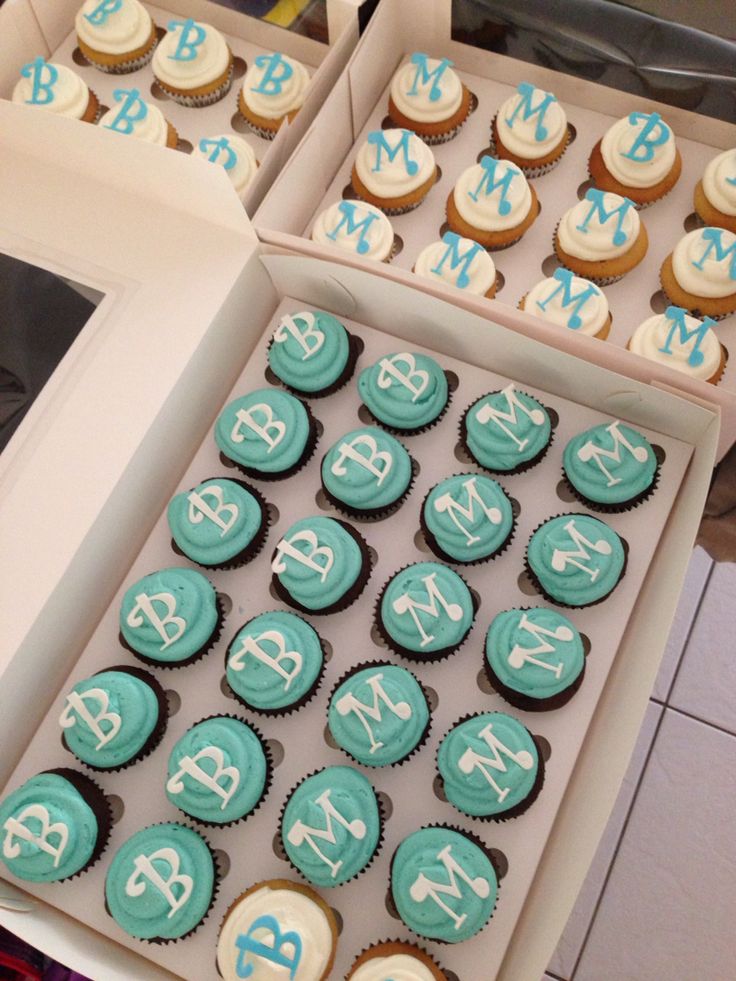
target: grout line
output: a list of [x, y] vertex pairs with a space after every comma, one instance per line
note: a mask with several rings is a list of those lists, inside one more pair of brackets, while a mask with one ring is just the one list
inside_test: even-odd
[[672, 694], [686, 653], [706, 595], [715, 567], [715, 561], [711, 559], [711, 564], [693, 616], [689, 627], [669, 686], [666, 693], [664, 703], [669, 707]]
[[728, 729], [716, 723], [711, 722], [684, 710], [675, 707], [671, 705], [663, 706], [666, 710], [682, 716], [696, 722], [713, 729], [732, 738], [736, 738], [736, 732]]

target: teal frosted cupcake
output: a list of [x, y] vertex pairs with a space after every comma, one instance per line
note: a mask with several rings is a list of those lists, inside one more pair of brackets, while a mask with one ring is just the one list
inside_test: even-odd
[[474, 402], [466, 411], [461, 421], [460, 435], [461, 442], [476, 464], [493, 473], [520, 473], [529, 469], [538, 463], [546, 453], [552, 439], [552, 425], [549, 413], [542, 404], [527, 394], [516, 389], [511, 383], [504, 389], [484, 396]]
[[520, 815], [536, 800], [544, 781], [544, 762], [533, 737], [523, 724], [513, 717], [501, 712], [489, 712], [468, 717], [458, 722], [445, 736], [439, 746], [437, 764], [447, 800], [461, 813], [484, 820], [505, 820]]
[[576, 435], [566, 445], [563, 455], [563, 472], [567, 483], [574, 495], [583, 503], [595, 510], [612, 513], [627, 510], [649, 497], [654, 491], [658, 475], [658, 462], [653, 448], [644, 435], [617, 420], [609, 424], [601, 424]]
[[625, 573], [626, 561], [626, 550], [623, 540], [602, 520], [583, 514], [565, 514], [549, 519], [538, 527], [529, 541], [526, 558], [527, 570], [534, 584], [547, 599], [560, 605], [578, 608], [593, 605], [603, 600], [614, 590]]
[[525, 711], [535, 711], [555, 709], [567, 703], [581, 685], [585, 671], [585, 651], [581, 635], [573, 623], [559, 612], [545, 608], [505, 610], [496, 616], [490, 626], [486, 637], [484, 665], [487, 676], [494, 689], [510, 704]]
[[105, 881], [105, 896], [108, 910], [118, 925], [132, 937], [158, 943], [164, 943], [180, 939], [193, 933], [206, 916], [215, 899], [217, 887], [217, 870], [211, 850], [204, 838], [194, 830], [177, 823], [163, 823], [144, 828], [125, 841], [112, 858]]
[[119, 618], [122, 643], [138, 658], [146, 664], [162, 667], [178, 667], [192, 663], [206, 654], [220, 634], [222, 616], [215, 588], [200, 572], [185, 568], [169, 568], [145, 576], [127, 589], [122, 601]]
[[445, 372], [433, 358], [420, 353], [402, 352], [387, 355], [360, 373], [358, 380], [358, 391], [363, 402], [376, 422], [401, 435], [422, 432], [438, 422], [449, 404], [450, 393]]
[[290, 794], [281, 817], [281, 839], [291, 865], [312, 884], [321, 888], [339, 886], [360, 874], [370, 864], [382, 841], [382, 819], [377, 797], [369, 780], [354, 768], [347, 766], [331, 766], [305, 778]]
[[153, 675], [141, 669], [124, 666], [114, 666], [76, 683], [67, 696], [59, 721], [64, 746], [79, 760], [94, 770], [117, 770], [129, 766], [150, 754], [159, 743], [166, 729], [168, 710], [165, 692]]
[[247, 708], [266, 715], [282, 715], [300, 708], [310, 700], [319, 687], [324, 671], [324, 651], [321, 639], [312, 626], [296, 614], [280, 611], [272, 611], [260, 615], [247, 622], [238, 632], [229, 646], [226, 656], [226, 681], [236, 698]]
[[254, 558], [260, 551], [267, 536], [269, 521], [266, 502], [257, 490], [244, 482], [220, 477], [207, 479], [188, 491], [175, 495], [168, 505], [167, 518], [172, 537], [172, 548], [192, 561], [206, 568], [230, 569], [240, 566]]
[[298, 521], [290, 527], [276, 546], [272, 561], [273, 585], [280, 599], [302, 612], [316, 614], [332, 613], [344, 609], [357, 599], [364, 588], [370, 575], [371, 563], [367, 545], [358, 533], [349, 524], [329, 517], [315, 516]]
[[341, 388], [352, 376], [360, 349], [357, 341], [348, 332], [342, 323], [330, 314], [318, 311], [303, 311], [282, 316], [268, 348], [268, 361], [270, 369], [282, 383], [297, 394], [313, 397], [327, 396]]
[[405, 448], [391, 435], [376, 427], [369, 427], [354, 430], [346, 434], [332, 446], [323, 459], [321, 467], [322, 486], [326, 497], [340, 510], [353, 517], [372, 519], [383, 517], [396, 510], [408, 494], [413, 481], [413, 467], [411, 458]]
[[427, 738], [430, 726], [430, 707], [424, 690], [413, 674], [404, 668], [385, 662], [356, 665], [340, 679], [331, 696], [328, 711], [328, 725], [334, 741], [352, 758], [365, 766], [378, 767], [398, 764], [409, 758]]
[[289, 393], [275, 389], [264, 388], [235, 399], [224, 408], [216, 421], [214, 433], [216, 442], [223, 456], [248, 476], [264, 480], [282, 479], [291, 476], [304, 466], [314, 451], [318, 436], [317, 423], [307, 406], [299, 399]]
[[476, 935], [486, 926], [495, 909], [499, 889], [498, 876], [489, 852], [481, 842], [470, 833], [445, 826], [424, 827], [404, 838], [394, 854], [391, 865], [390, 881], [391, 893], [398, 913], [405, 925], [419, 936], [445, 943], [460, 943]]
[[240, 719], [222, 715], [208, 718], [196, 724], [183, 735], [174, 746], [169, 757], [166, 790], [168, 800], [187, 816], [207, 826], [224, 826], [239, 821], [254, 811], [266, 795], [271, 778], [272, 766], [265, 744], [257, 731]]
[[426, 661], [440, 660], [455, 652], [463, 643], [472, 627], [476, 609], [475, 600], [464, 580], [453, 570], [439, 563], [425, 562], [407, 566], [392, 577], [385, 586], [379, 598], [376, 614], [376, 626], [389, 647], [396, 653], [411, 660]]
[[102, 791], [89, 777], [70, 769], [61, 768], [37, 774], [8, 795], [0, 803], [0, 834], [2, 841], [0, 859], [14, 876], [25, 881], [39, 883], [57, 882], [76, 876], [93, 865], [101, 855], [108, 841], [112, 821], [108, 803]]
[[504, 551], [513, 537], [515, 524], [512, 502], [498, 482], [480, 474], [465, 473], [449, 477], [433, 487], [424, 500], [420, 514], [420, 523], [427, 544], [439, 558], [452, 563], [474, 564], [490, 560]]

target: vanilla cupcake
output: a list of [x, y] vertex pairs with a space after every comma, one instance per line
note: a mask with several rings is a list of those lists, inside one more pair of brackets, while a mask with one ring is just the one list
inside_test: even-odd
[[736, 310], [736, 234], [721, 228], [707, 227], [686, 234], [678, 243], [672, 253], [665, 259], [660, 272], [660, 278], [664, 292], [671, 302], [695, 314], [721, 319]]
[[736, 147], [720, 154], [710, 161], [705, 170], [702, 179], [696, 186], [694, 193], [694, 206], [696, 212], [706, 225], [723, 228], [736, 234]]
[[357, 256], [388, 262], [394, 251], [394, 232], [391, 223], [384, 213], [373, 205], [357, 200], [341, 200], [320, 213], [314, 223], [311, 235], [312, 240], [322, 245], [330, 245]]
[[522, 169], [528, 177], [538, 177], [552, 169], [559, 161], [565, 151], [570, 140], [570, 131], [565, 112], [553, 94], [544, 91], [527, 82], [520, 82], [516, 93], [503, 103], [492, 123], [492, 134], [497, 156], [502, 159], [509, 160]]
[[453, 62], [446, 58], [432, 59], [423, 52], [413, 52], [408, 62], [401, 65], [394, 75], [391, 83], [388, 114], [395, 126], [413, 131], [426, 143], [431, 145], [445, 142], [453, 138], [467, 118], [471, 110], [473, 96], [453, 70]]
[[59, 115], [87, 122], [94, 123], [98, 117], [100, 109], [99, 100], [77, 73], [63, 65], [47, 62], [43, 57], [39, 56], [21, 68], [21, 77], [14, 87], [12, 98], [13, 103], [26, 105]]
[[242, 199], [256, 175], [259, 163], [251, 146], [241, 137], [235, 134], [215, 136], [201, 139], [194, 148], [192, 155], [203, 158], [224, 168], [239, 197]]
[[570, 270], [558, 268], [552, 277], [547, 278], [536, 284], [520, 301], [519, 308], [557, 326], [570, 329], [579, 334], [606, 339], [610, 331], [612, 319], [606, 295], [595, 284], [574, 275]]
[[156, 27], [149, 13], [138, 0], [85, 0], [75, 17], [75, 27], [79, 49], [92, 66], [106, 73], [121, 74], [135, 71], [149, 62], [157, 42]]
[[238, 108], [241, 115], [251, 128], [259, 135], [267, 139], [273, 139], [285, 119], [292, 121], [303, 104], [310, 81], [309, 73], [303, 64], [278, 52], [256, 56], [244, 77], [238, 100]]
[[479, 243], [466, 238], [462, 238], [453, 232], [446, 232], [440, 241], [435, 241], [423, 249], [416, 260], [413, 271], [421, 277], [454, 286], [468, 293], [492, 298], [496, 294], [497, 280], [495, 265], [490, 255]]
[[555, 235], [554, 248], [560, 262], [574, 273], [599, 285], [615, 282], [641, 262], [648, 248], [647, 232], [632, 201], [594, 188], [588, 190], [584, 199], [563, 214]]
[[101, 127], [123, 135], [132, 136], [157, 145], [175, 148], [178, 141], [178, 135], [172, 124], [168, 122], [158, 107], [143, 100], [139, 89], [115, 89], [114, 98], [118, 104], [103, 115], [99, 123]]
[[540, 211], [536, 194], [517, 164], [484, 155], [480, 162], [466, 169], [459, 177], [447, 200], [447, 219], [450, 229], [462, 237], [473, 239], [489, 250], [503, 248], [517, 242], [533, 223]]
[[176, 102], [187, 107], [203, 107], [218, 101], [226, 95], [232, 85], [233, 55], [223, 35], [212, 26], [189, 19], [182, 20], [171, 19], [167, 25], [167, 32], [156, 48], [152, 62], [153, 73], [160, 88]]
[[687, 315], [684, 309], [670, 305], [665, 312], [648, 318], [635, 331], [627, 345], [632, 352], [694, 378], [717, 384], [721, 377], [726, 363], [727, 353], [716, 334], [714, 321], [706, 316], [702, 321]]
[[391, 215], [401, 214], [414, 209], [422, 202], [438, 178], [438, 172], [432, 151], [417, 135], [406, 129], [381, 129], [370, 132], [357, 153], [351, 175], [351, 182], [357, 197]]
[[589, 172], [597, 188], [631, 199], [639, 207], [648, 205], [668, 193], [676, 183], [681, 173], [682, 161], [675, 144], [674, 134], [658, 113], [633, 112], [614, 124], [594, 147], [589, 158]]

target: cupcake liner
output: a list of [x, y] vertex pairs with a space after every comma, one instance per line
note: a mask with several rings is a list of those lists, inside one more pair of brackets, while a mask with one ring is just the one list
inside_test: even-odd
[[[380, 509], [374, 509], [362, 510], [352, 507], [330, 493], [323, 482], [321, 486], [325, 497], [335, 509], [353, 519], [367, 522], [376, 522], [384, 519], [395, 513], [403, 504], [412, 491], [418, 471], [418, 466], [416, 460], [410, 456], [411, 468], [410, 480], [404, 492], [392, 503]], [[322, 464], [320, 462], [320, 473]]]
[[233, 79], [233, 63], [232, 58], [224, 81], [215, 89], [208, 93], [200, 95], [188, 95], [171, 88], [156, 77], [156, 82], [163, 92], [177, 104], [190, 108], [201, 108], [214, 104], [226, 96], [230, 90]]
[[[469, 411], [480, 399], [476, 399], [464, 412], [459, 424], [459, 442], [474, 464], [494, 477], [514, 476], [525, 472], [536, 466], [547, 454], [555, 439], [556, 431], [553, 419], [552, 410], [535, 398], [543, 408], [550, 416], [553, 423], [551, 427], [549, 440], [539, 453], [511, 470], [494, 470], [477, 460], [467, 442], [467, 435], [466, 418]], [[515, 390], [533, 399], [527, 392], [521, 389]], [[485, 395], [493, 394], [490, 392]]]
[[152, 59], [158, 40], [154, 35], [154, 40], [149, 49], [137, 58], [128, 60], [112, 65], [105, 65], [96, 61], [92, 58], [81, 52], [83, 56], [91, 67], [110, 75], [120, 75], [132, 73], [149, 64]]
[[[280, 385], [300, 399], [314, 399], [326, 397], [336, 392], [345, 386], [353, 376], [358, 358], [364, 349], [361, 339], [347, 331], [349, 349], [347, 361], [344, 370], [333, 383], [322, 389], [310, 392], [298, 389], [285, 382], [273, 371], [274, 376]], [[274, 342], [272, 337], [268, 345], [267, 351], [271, 350]]]
[[71, 875], [55, 881], [60, 882], [68, 882], [82, 875], [96, 864], [109, 844], [110, 836], [113, 823], [113, 816], [108, 797], [100, 786], [88, 775], [74, 769], [65, 767], [56, 767], [41, 772], [55, 774], [64, 778], [79, 792], [93, 812], [98, 825], [98, 832], [94, 848], [90, 857], [83, 867]]
[[381, 420], [373, 414], [365, 403], [361, 403], [370, 417], [376, 425], [388, 432], [398, 437], [406, 437], [420, 435], [430, 430], [439, 424], [447, 412], [452, 402], [454, 394], [454, 390], [448, 382], [448, 391], [446, 403], [438, 415], [431, 421], [415, 429], [399, 429]]
[[[565, 690], [553, 696], [541, 699], [536, 699], [521, 693], [503, 684], [490, 666], [484, 647], [483, 654], [483, 668], [490, 685], [498, 695], [515, 708], [528, 712], [543, 712], [552, 711], [567, 704], [582, 685], [586, 670], [585, 661], [579, 675]], [[518, 610], [528, 610], [532, 607], [517, 607]]]
[[224, 606], [220, 594], [216, 592], [217, 619], [213, 632], [208, 640], [202, 647], [187, 658], [176, 662], [157, 661], [135, 651], [127, 642], [121, 632], [118, 636], [120, 644], [136, 658], [148, 666], [166, 669], [176, 669], [188, 666], [198, 661], [209, 653], [221, 636], [225, 615]]
[[[359, 962], [366, 954], [374, 953], [378, 956], [389, 956], [392, 946], [397, 945], [406, 948], [411, 948], [412, 951], [421, 953], [426, 960], [431, 963], [436, 971], [445, 979], [445, 968], [423, 947], [415, 943], [397, 938], [393, 939], [386, 938], [375, 942], [363, 948], [355, 958], [348, 971], [353, 973], [358, 966], [362, 966]], [[349, 973], [346, 981], [350, 981], [354, 974]], [[370, 964], [370, 958], [366, 961]]]
[[593, 501], [576, 489], [569, 479], [563, 465], [561, 475], [563, 481], [573, 497], [590, 510], [606, 514], [616, 514], [630, 511], [651, 497], [658, 487], [660, 474], [660, 465], [657, 463], [652, 483], [647, 489], [625, 501], [619, 504], [606, 504]]
[[315, 451], [321, 433], [318, 427], [318, 420], [313, 416], [309, 404], [300, 397], [301, 402], [307, 413], [309, 428], [307, 440], [302, 454], [298, 460], [290, 467], [275, 473], [262, 471], [245, 465], [230, 457], [222, 451], [220, 451], [221, 458], [230, 463], [238, 470], [249, 478], [270, 482], [286, 479], [298, 473], [309, 462]]

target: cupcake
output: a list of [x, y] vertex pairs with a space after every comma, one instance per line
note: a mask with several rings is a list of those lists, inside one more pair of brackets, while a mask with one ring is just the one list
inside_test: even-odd
[[318, 437], [316, 421], [303, 401], [286, 392], [268, 388], [257, 390], [231, 401], [220, 414], [215, 425], [215, 440], [224, 457], [233, 463], [248, 476], [265, 480], [283, 479], [294, 474], [304, 466], [313, 453]]
[[433, 661], [443, 659], [458, 650], [465, 640], [472, 627], [477, 606], [464, 580], [450, 568], [433, 562], [422, 562], [410, 565], [396, 573], [384, 587], [377, 604], [376, 623], [380, 633], [390, 648], [399, 655], [415, 661]]
[[220, 634], [222, 616], [214, 587], [200, 572], [186, 568], [168, 568], [153, 573], [137, 581], [126, 590], [121, 605], [119, 618], [121, 642], [140, 660], [149, 665], [161, 667], [178, 667], [192, 663], [206, 654]]
[[400, 941], [387, 941], [373, 945], [362, 952], [352, 965], [347, 976], [347, 981], [385, 981], [385, 979], [402, 979], [402, 981], [448, 981], [446, 974], [428, 953], [415, 945]]
[[132, 937], [156, 943], [164, 943], [182, 938], [194, 932], [206, 916], [215, 898], [217, 886], [217, 872], [212, 853], [207, 843], [196, 831], [177, 823], [163, 823], [143, 828], [123, 843], [111, 860], [105, 882], [105, 897], [108, 910], [119, 927]]
[[317, 217], [312, 228], [311, 237], [313, 241], [321, 245], [334, 246], [353, 255], [383, 261], [389, 261], [395, 253], [394, 231], [390, 221], [382, 211], [374, 206], [359, 200], [341, 200], [322, 211]]
[[478, 243], [448, 231], [443, 236], [440, 241], [433, 242], [422, 250], [416, 260], [413, 271], [423, 278], [454, 286], [470, 294], [494, 298], [497, 288], [497, 276], [494, 262], [486, 250]]
[[213, 716], [194, 725], [177, 741], [169, 756], [166, 787], [167, 799], [186, 816], [210, 826], [224, 826], [240, 820], [256, 809], [266, 794], [271, 776], [271, 763], [259, 734], [242, 720], [228, 716]]
[[459, 177], [447, 200], [447, 220], [450, 230], [461, 236], [475, 240], [485, 248], [492, 250], [504, 248], [517, 242], [532, 225], [540, 211], [536, 193], [516, 164], [486, 155], [476, 164], [466, 169]]
[[156, 145], [176, 148], [178, 141], [178, 134], [172, 124], [168, 122], [158, 107], [143, 100], [139, 88], [116, 89], [113, 94], [113, 98], [119, 104], [103, 114], [99, 122], [100, 127], [116, 133], [135, 137]]
[[157, 83], [166, 94], [180, 105], [191, 107], [203, 107], [218, 101], [226, 95], [231, 86], [233, 69], [233, 55], [223, 35], [212, 26], [188, 18], [184, 20], [170, 20], [167, 25], [167, 32], [158, 44], [152, 59], [152, 69]]
[[57, 882], [76, 876], [96, 863], [107, 843], [112, 821], [108, 803], [100, 788], [88, 777], [74, 770], [62, 768], [38, 773], [0, 801], [0, 832], [2, 836], [0, 859], [14, 876], [25, 881], [37, 883]]
[[357, 197], [391, 215], [398, 215], [413, 210], [424, 200], [438, 178], [438, 172], [432, 151], [420, 138], [407, 129], [379, 129], [369, 133], [366, 140], [358, 150], [351, 174], [351, 183]]
[[241, 137], [235, 134], [228, 134], [199, 139], [192, 152], [193, 156], [203, 158], [224, 168], [238, 196], [243, 199], [258, 171], [259, 163], [251, 146]]
[[290, 527], [277, 544], [272, 558], [273, 586], [282, 601], [302, 612], [324, 614], [341, 611], [351, 605], [364, 589], [370, 575], [371, 561], [367, 546], [361, 536], [349, 524], [329, 517], [314, 516], [299, 520]]
[[209, 478], [190, 490], [174, 495], [167, 508], [167, 519], [172, 536], [172, 547], [191, 560], [206, 568], [232, 568], [240, 566], [254, 558], [260, 551], [267, 536], [269, 521], [266, 503], [258, 491], [244, 482], [225, 478]]
[[328, 725], [332, 737], [339, 747], [357, 762], [369, 767], [380, 767], [398, 764], [410, 757], [428, 736], [430, 722], [430, 708], [424, 690], [413, 674], [404, 668], [387, 662], [356, 665], [340, 679], [331, 696], [328, 709]]
[[695, 211], [706, 226], [723, 228], [736, 234], [736, 149], [730, 149], [720, 154], [710, 161], [705, 170], [702, 179], [696, 186], [694, 193], [694, 205]]
[[272, 337], [267, 356], [270, 369], [282, 383], [297, 394], [312, 397], [322, 397], [333, 393], [346, 384], [352, 376], [359, 351], [358, 343], [348, 332], [342, 323], [332, 315], [321, 311], [301, 311], [283, 315]]
[[490, 393], [473, 402], [462, 417], [460, 431], [461, 442], [476, 464], [493, 473], [520, 473], [536, 465], [546, 453], [552, 439], [552, 426], [549, 414], [542, 404], [527, 394], [517, 389], [512, 383], [502, 390]]
[[467, 118], [472, 108], [472, 95], [453, 70], [453, 62], [446, 58], [434, 59], [423, 53], [414, 52], [408, 61], [397, 70], [391, 82], [388, 115], [395, 126], [413, 131], [426, 143], [431, 145], [445, 142], [455, 136]]
[[536, 711], [556, 709], [567, 703], [581, 685], [585, 670], [585, 654], [581, 635], [573, 623], [559, 612], [544, 608], [504, 610], [493, 619], [486, 636], [484, 666], [486, 674], [493, 688], [510, 704], [524, 711]]
[[657, 481], [658, 467], [656, 455], [650, 443], [640, 432], [616, 420], [609, 424], [600, 424], [576, 435], [566, 445], [563, 455], [563, 472], [570, 489], [583, 503], [594, 510], [612, 512], [628, 510], [651, 495]]
[[562, 265], [577, 275], [593, 281], [596, 285], [604, 285], [617, 281], [642, 261], [648, 248], [647, 232], [632, 200], [591, 187], [587, 192], [584, 199], [563, 214], [555, 233], [554, 246], [555, 252]]
[[426, 542], [435, 554], [445, 561], [472, 564], [489, 560], [504, 551], [513, 535], [515, 523], [511, 501], [498, 483], [485, 475], [466, 473], [452, 476], [435, 485], [429, 492], [423, 503], [420, 515], [421, 526]]
[[106, 73], [121, 74], [135, 71], [149, 62], [157, 42], [156, 27], [144, 6], [137, 0], [85, 0], [75, 17], [75, 27], [79, 49], [92, 66]]
[[166, 728], [168, 709], [165, 692], [156, 679], [149, 673], [141, 669], [124, 666], [115, 666], [76, 683], [66, 696], [64, 708], [59, 718], [64, 746], [79, 760], [95, 770], [117, 770], [133, 764], [153, 751], [160, 741]]
[[288, 797], [281, 819], [281, 835], [283, 846], [293, 867], [313, 885], [324, 888], [340, 885], [359, 875], [371, 862], [382, 840], [382, 821], [378, 801], [373, 787], [365, 776], [351, 766], [330, 766], [302, 780]]
[[424, 827], [405, 837], [398, 847], [392, 859], [390, 888], [395, 905], [401, 919], [409, 929], [420, 936], [444, 943], [458, 943], [469, 939], [481, 931], [491, 918], [498, 897], [498, 878], [489, 852], [472, 834], [444, 826]]
[[702, 320], [689, 316], [681, 307], [669, 306], [665, 312], [648, 318], [639, 325], [627, 344], [628, 350], [694, 378], [717, 384], [722, 376], [727, 358], [727, 351], [718, 339], [715, 328], [717, 322], [706, 316]]
[[281, 715], [295, 710], [308, 702], [319, 686], [324, 668], [324, 651], [319, 635], [305, 620], [290, 612], [274, 611], [258, 615], [246, 623], [237, 633], [229, 646], [226, 657], [226, 681], [235, 696], [245, 707], [266, 715]]
[[376, 422], [398, 433], [407, 435], [422, 432], [439, 421], [449, 403], [449, 391], [447, 378], [443, 369], [432, 357], [415, 352], [403, 352], [387, 355], [362, 371], [358, 379], [358, 391], [363, 402]]
[[447, 801], [464, 814], [486, 820], [505, 820], [523, 814], [538, 796], [544, 780], [544, 763], [533, 737], [523, 724], [513, 717], [501, 712], [487, 712], [465, 718], [452, 727], [439, 744], [437, 763]]
[[43, 57], [39, 56], [21, 68], [21, 77], [14, 88], [11, 100], [15, 103], [27, 105], [70, 118], [92, 123], [97, 121], [101, 109], [98, 97], [88, 87], [84, 81], [77, 73], [63, 65], [47, 62]]
[[535, 585], [548, 600], [569, 607], [585, 607], [601, 602], [615, 589], [625, 572], [626, 552], [622, 539], [602, 520], [583, 514], [564, 514], [547, 520], [534, 531], [527, 548], [527, 569]]
[[538, 177], [552, 169], [559, 161], [565, 151], [570, 140], [570, 131], [565, 112], [554, 95], [544, 91], [527, 82], [521, 82], [517, 87], [516, 93], [503, 103], [492, 123], [492, 137], [497, 157], [510, 161], [523, 170], [528, 177]]
[[333, 911], [317, 892], [305, 885], [282, 879], [272, 879], [252, 885], [231, 904], [220, 927], [217, 949], [217, 970], [224, 981], [238, 981], [248, 976], [255, 981], [268, 981], [282, 974], [291, 981], [328, 981], [333, 967], [339, 930]]
[[396, 510], [409, 492], [413, 478], [412, 460], [405, 448], [391, 435], [375, 426], [354, 430], [344, 435], [329, 449], [322, 462], [321, 469], [322, 486], [326, 497], [336, 507], [348, 515], [360, 518], [381, 518]]
[[303, 104], [310, 81], [309, 73], [303, 64], [278, 52], [256, 56], [245, 74], [238, 99], [238, 108], [241, 115], [252, 129], [260, 136], [267, 139], [273, 139], [284, 121], [292, 121]]
[[520, 301], [519, 308], [560, 327], [565, 327], [578, 333], [604, 340], [608, 337], [612, 322], [612, 318], [606, 296], [595, 284], [576, 276], [568, 269], [558, 268], [552, 276], [536, 284]]
[[736, 310], [736, 234], [721, 228], [707, 227], [686, 234], [678, 243], [672, 253], [664, 260], [660, 274], [662, 287], [670, 302], [698, 316], [720, 319]]
[[597, 188], [629, 199], [641, 208], [661, 198], [673, 188], [680, 176], [682, 165], [680, 154], [676, 147], [674, 134], [658, 113], [633, 112], [612, 125], [594, 147], [589, 158], [589, 173]]

